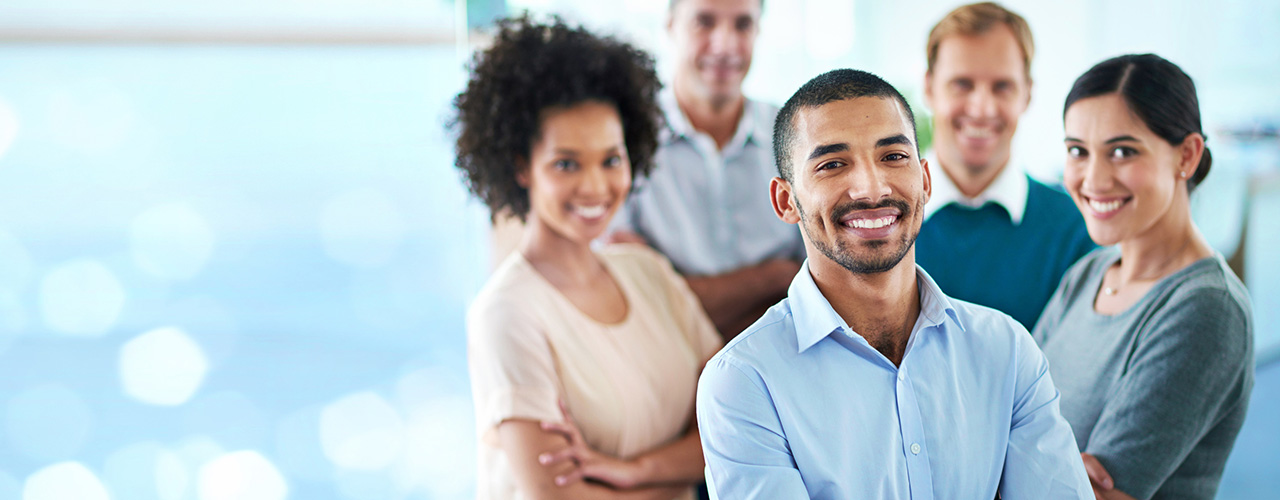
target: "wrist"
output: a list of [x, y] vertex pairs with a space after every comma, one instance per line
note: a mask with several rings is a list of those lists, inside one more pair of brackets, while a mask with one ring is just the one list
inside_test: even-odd
[[658, 469], [656, 462], [649, 458], [642, 456], [631, 460], [625, 461], [629, 473], [627, 474], [630, 484], [626, 487], [633, 488], [649, 485], [655, 483]]

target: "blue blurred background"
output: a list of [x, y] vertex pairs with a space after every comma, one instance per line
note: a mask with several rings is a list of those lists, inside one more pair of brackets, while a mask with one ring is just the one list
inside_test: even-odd
[[[103, 500], [453, 499], [474, 497], [475, 433], [465, 361], [464, 311], [490, 269], [490, 240], [486, 210], [467, 196], [454, 169], [446, 121], [451, 100], [465, 81], [464, 62], [486, 40], [482, 26], [505, 12], [555, 13], [634, 42], [656, 53], [663, 75], [670, 75], [663, 25], [666, 1], [492, 0], [460, 5], [446, 0], [165, 2], [160, 0], [8, 0], [0, 6], [0, 499]], [[1074, 77], [1107, 56], [1152, 51], [1179, 63], [1196, 79], [1216, 164], [1194, 200], [1197, 220], [1209, 240], [1241, 270], [1254, 299], [1258, 376], [1252, 406], [1218, 496], [1227, 500], [1280, 497], [1280, 364], [1280, 115], [1280, 4], [1266, 0], [1227, 2], [1093, 0], [1058, 4], [1015, 0], [1006, 4], [1027, 17], [1037, 37], [1033, 100], [1014, 145], [1038, 178], [1054, 181], [1062, 171], [1061, 102]], [[915, 99], [921, 92], [926, 31], [957, 1], [793, 0], [767, 3], [747, 92], [779, 104], [802, 82], [828, 68], [852, 66], [880, 73]]]

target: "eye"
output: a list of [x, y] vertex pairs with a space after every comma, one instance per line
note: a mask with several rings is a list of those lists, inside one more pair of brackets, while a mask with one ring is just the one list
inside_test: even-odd
[[1011, 93], [1013, 90], [1013, 83], [1006, 81], [1001, 81], [994, 84], [993, 90], [996, 94], [1000, 94], [1002, 95]]
[[823, 163], [819, 164], [816, 169], [818, 171], [822, 171], [839, 168], [845, 165], [842, 161], [830, 161]]
[[699, 28], [708, 29], [714, 27], [715, 22], [713, 17], [709, 15], [701, 14], [696, 17], [696, 24]]
[[1133, 148], [1125, 146], [1121, 146], [1114, 148], [1111, 152], [1111, 157], [1115, 160], [1122, 160], [1130, 158], [1137, 155], [1138, 151]]
[[578, 165], [576, 161], [569, 159], [561, 159], [555, 162], [553, 166], [556, 170], [565, 171], [571, 171], [576, 169]]
[[954, 91], [961, 92], [967, 92], [973, 89], [973, 82], [967, 79], [957, 79], [953, 80], [949, 83], [949, 87]]
[[902, 153], [894, 152], [896, 153], [891, 153], [885, 156], [881, 161], [890, 162], [899, 162], [906, 161], [910, 157], [907, 155]]
[[1081, 159], [1087, 157], [1088, 155], [1087, 151], [1083, 148], [1079, 146], [1071, 145], [1073, 146], [1068, 146], [1067, 151], [1068, 157], [1072, 159]]
[[614, 155], [607, 158], [602, 164], [607, 168], [613, 168], [618, 167], [622, 165], [622, 157], [618, 155]]
[[739, 31], [748, 31], [752, 28], [754, 23], [752, 18], [748, 16], [739, 17], [736, 21], [735, 28]]

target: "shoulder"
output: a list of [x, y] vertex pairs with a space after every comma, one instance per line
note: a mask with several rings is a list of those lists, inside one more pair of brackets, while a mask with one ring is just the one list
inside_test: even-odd
[[797, 353], [798, 349], [793, 318], [788, 302], [791, 299], [784, 299], [767, 310], [765, 314], [749, 327], [731, 340], [711, 359], [717, 363], [733, 365], [745, 370], [758, 371], [766, 366], [776, 364]]
[[513, 324], [528, 324], [536, 318], [538, 306], [541, 297], [546, 297], [545, 290], [540, 290], [537, 272], [517, 255], [513, 254], [499, 265], [468, 308], [467, 317], [468, 335], [472, 337], [499, 335], [503, 332], [510, 331]]
[[1026, 336], [1027, 331], [1023, 325], [1004, 312], [993, 308], [959, 299], [948, 297], [955, 314], [955, 318], [963, 328], [966, 335], [975, 338], [992, 340], [1000, 342], [1015, 341], [1021, 336]]
[[1240, 334], [1251, 333], [1252, 306], [1247, 290], [1241, 282], [1218, 256], [1213, 256], [1194, 263], [1192, 268], [1186, 270], [1186, 274], [1172, 284], [1167, 298], [1160, 307], [1170, 315], [1211, 321], [1221, 326], [1225, 330], [1234, 325]]

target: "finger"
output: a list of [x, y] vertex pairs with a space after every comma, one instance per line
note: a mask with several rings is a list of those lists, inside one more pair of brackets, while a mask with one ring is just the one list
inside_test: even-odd
[[566, 486], [583, 479], [582, 471], [581, 468], [577, 468], [564, 475], [555, 477], [555, 483], [559, 486]]
[[544, 431], [560, 434], [567, 438], [572, 442], [574, 438], [574, 433], [575, 429], [565, 423], [559, 422], [550, 422], [544, 421], [540, 423], [541, 427]]
[[1087, 473], [1092, 483], [1104, 491], [1112, 489], [1114, 486], [1113, 480], [1109, 474], [1099, 461], [1093, 456], [1083, 452], [1081, 455]]
[[578, 457], [575, 449], [571, 447], [554, 452], [548, 452], [540, 454], [538, 459], [541, 464], [549, 466], [565, 462], [570, 462], [577, 463]]

